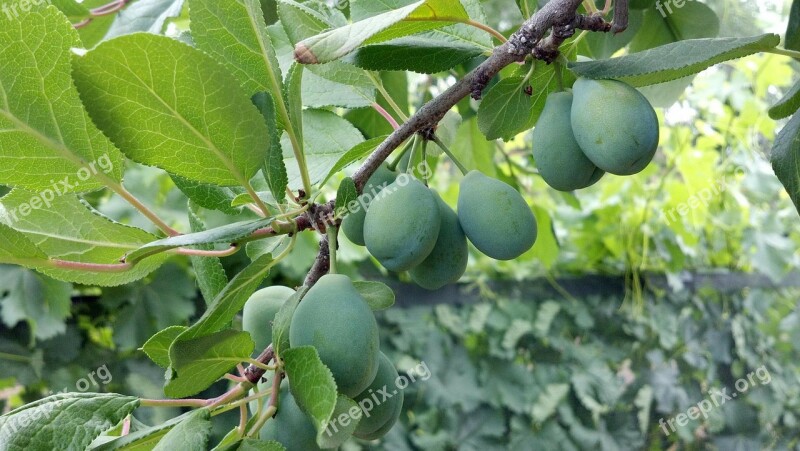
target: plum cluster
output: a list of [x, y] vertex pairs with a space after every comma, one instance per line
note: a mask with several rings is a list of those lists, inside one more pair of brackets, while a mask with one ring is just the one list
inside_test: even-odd
[[354, 243], [365, 246], [371, 255], [387, 269], [396, 272], [408, 271], [412, 280], [423, 288], [434, 290], [459, 280], [466, 270], [468, 259], [468, 240], [483, 254], [498, 260], [509, 260], [517, 258], [532, 247], [537, 237], [537, 223], [532, 211], [520, 193], [506, 183], [489, 177], [478, 171], [472, 171], [465, 175], [460, 185], [457, 213], [443, 201], [439, 195], [420, 181], [406, 174], [397, 174], [382, 166], [367, 182], [364, 192], [377, 192], [376, 198], [361, 202], [367, 208], [344, 218], [342, 231]]
[[548, 185], [559, 191], [571, 191], [588, 187], [600, 180], [606, 172], [622, 176], [632, 175], [642, 171], [653, 159], [659, 143], [659, 125], [657, 116], [653, 108], [644, 96], [634, 88], [620, 81], [579, 79], [574, 85], [572, 92], [558, 92], [549, 95], [543, 111], [533, 132], [533, 155], [540, 174]]
[[[402, 410], [403, 396], [402, 390], [395, 390], [399, 373], [379, 348], [378, 325], [371, 309], [347, 276], [335, 274], [324, 275], [307, 293], [295, 311], [289, 329], [290, 347], [312, 346], [316, 349], [322, 362], [330, 369], [339, 392], [359, 403], [382, 390], [392, 392], [393, 396], [380, 403], [360, 403], [371, 406], [371, 410], [362, 417], [353, 435], [361, 439], [372, 440], [384, 436], [396, 422]], [[282, 382], [278, 409], [275, 417], [266, 423], [260, 434], [261, 440], [277, 440], [289, 451], [298, 450], [306, 451], [320, 449], [316, 444], [317, 432], [312, 421], [295, 401], [288, 388], [292, 380]], [[272, 321], [280, 308], [295, 292], [289, 287], [273, 286], [255, 292], [245, 305], [243, 313], [243, 329], [251, 334], [258, 349], [264, 349], [272, 340]]]

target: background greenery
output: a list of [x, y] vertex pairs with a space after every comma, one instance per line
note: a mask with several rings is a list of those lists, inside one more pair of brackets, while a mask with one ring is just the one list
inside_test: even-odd
[[[495, 262], [473, 252], [462, 289], [479, 294], [480, 303], [456, 303], [442, 290], [442, 304], [391, 309], [380, 315], [384, 348], [402, 371], [426, 361], [433, 376], [408, 388], [402, 421], [377, 449], [551, 449], [667, 449], [676, 444], [689, 449], [800, 449], [800, 387], [797, 291], [777, 286], [798, 277], [791, 272], [800, 262], [797, 212], [769, 166], [767, 155], [780, 124], [768, 118], [765, 111], [789, 88], [797, 63], [779, 55], [749, 57], [704, 71], [683, 93], [684, 81], [647, 89], [649, 97], [662, 106], [662, 146], [655, 163], [637, 177], [605, 177], [599, 184], [573, 195], [554, 192], [537, 176], [530, 155], [530, 134], [523, 134], [504, 145], [489, 143], [480, 134], [474, 103], [462, 102], [454, 149], [465, 162], [519, 185], [534, 209], [540, 224], [540, 239], [531, 251], [514, 262]], [[206, 307], [195, 285], [189, 259], [177, 258], [140, 282], [111, 289], [71, 285], [16, 267], [0, 266], [0, 396], [5, 410], [64, 389], [75, 391], [77, 381], [106, 364], [114, 379], [90, 390], [125, 393], [152, 398], [162, 397], [163, 372], [137, 350], [152, 334], [170, 325], [191, 323]], [[784, 29], [790, 3], [721, 0], [708, 3], [720, 15], [719, 36], [744, 36]], [[665, 438], [657, 420], [674, 416], [707, 397], [709, 388], [732, 387], [735, 380], [766, 364], [773, 381], [714, 411], [707, 424], [694, 423]], [[163, 172], [130, 163], [125, 184], [170, 223], [188, 230], [187, 200]], [[390, 72], [383, 80], [406, 111], [439, 92], [449, 78]], [[299, 285], [317, 251], [313, 234], [301, 234], [295, 252], [274, 270], [265, 284]], [[580, 278], [589, 274], [617, 275], [625, 282], [620, 294], [576, 297], [559, 288], [555, 278]], [[688, 275], [698, 273], [764, 275], [765, 283], [735, 291], [688, 285]], [[345, 241], [339, 254], [346, 273], [365, 278], [386, 278], [361, 249]], [[152, 227], [119, 199], [97, 194], [91, 201], [100, 212], [152, 231]], [[491, 24], [502, 31], [512, 30], [522, 18], [505, 0], [483, 1]], [[360, 109], [346, 115], [369, 138], [389, 131], [375, 114]], [[440, 168], [432, 183], [452, 206], [456, 202], [458, 177], [450, 166]], [[709, 23], [689, 20], [690, 2], [672, 18], [685, 38], [708, 32]], [[578, 44], [580, 53], [602, 57], [615, 50], [613, 44], [591, 36]], [[495, 288], [508, 281], [537, 281], [542, 293], [519, 295]], [[688, 209], [688, 215], [668, 215], [708, 189], [715, 191], [709, 201]], [[144, 409], [140, 419], [149, 423], [164, 421], [178, 411]], [[224, 259], [226, 271], [232, 276], [249, 262], [244, 254]], [[664, 274], [669, 284], [657, 288], [642, 282], [644, 274]], [[166, 28], [173, 35], [186, 28], [185, 13]], [[230, 222], [230, 217], [208, 212], [208, 225]], [[113, 26], [109, 20], [82, 31], [85, 40], [100, 27]], [[401, 290], [398, 304], [414, 305], [414, 297]], [[640, 33], [662, 42], [676, 37]], [[646, 8], [640, 19], [646, 21], [654, 10]], [[230, 428], [216, 421], [221, 435]], [[467, 69], [459, 66], [451, 75], [458, 76]], [[369, 446], [352, 442], [347, 449]]]

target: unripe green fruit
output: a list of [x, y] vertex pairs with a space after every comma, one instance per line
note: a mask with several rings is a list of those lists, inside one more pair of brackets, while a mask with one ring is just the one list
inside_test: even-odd
[[434, 290], [459, 280], [466, 270], [468, 262], [468, 248], [466, 236], [459, 222], [458, 216], [441, 198], [438, 194], [433, 192], [440, 209], [441, 224], [435, 246], [429, 256], [417, 266], [411, 269], [409, 273], [413, 281], [422, 287], [430, 290]]
[[342, 222], [341, 229], [347, 238], [352, 242], [358, 245], [364, 246], [364, 224], [366, 213], [370, 203], [379, 193], [384, 188], [393, 182], [397, 178], [397, 173], [389, 169], [385, 165], [381, 165], [365, 184], [362, 195], [358, 197], [359, 203], [359, 208], [349, 213]]
[[275, 416], [266, 422], [260, 433], [261, 440], [274, 440], [280, 443], [289, 451], [315, 451], [320, 450], [316, 443], [316, 429], [311, 419], [302, 411], [289, 391], [287, 383], [283, 383], [280, 390], [279, 405]]
[[614, 80], [598, 80], [580, 79], [574, 84], [573, 91], [574, 96], [571, 114], [571, 123], [575, 138], [586, 156], [598, 167], [607, 172], [618, 175], [631, 175], [642, 171], [652, 160], [658, 146], [659, 138], [659, 125], [657, 116], [652, 106], [640, 92], [627, 84]]
[[296, 309], [291, 322], [289, 335], [290, 347], [313, 346], [318, 352], [321, 360], [331, 371], [336, 382], [339, 392], [349, 397], [359, 394], [373, 381], [378, 370], [379, 342], [377, 322], [369, 306], [356, 290], [348, 277], [336, 274], [330, 274], [322, 277], [307, 293]]
[[[354, 433], [356, 437], [367, 440], [374, 440], [383, 436], [396, 422], [402, 409], [404, 395], [402, 390], [398, 390], [396, 384], [399, 375], [393, 364], [384, 354], [380, 352], [379, 363], [379, 369], [375, 379], [366, 390], [353, 399], [362, 408], [362, 417]], [[383, 392], [387, 393], [392, 397], [384, 400]], [[378, 431], [385, 431], [379, 435]]]
[[533, 155], [540, 174], [547, 184], [557, 190], [564, 191], [571, 191], [587, 187], [595, 183], [604, 175], [604, 171], [600, 169], [586, 157], [575, 139], [571, 125], [571, 112], [573, 100], [573, 93], [563, 92], [557, 92], [549, 95], [542, 113], [533, 132]]
[[438, 204], [432, 192], [418, 180], [402, 174], [397, 181], [385, 188], [379, 197], [372, 201], [365, 220], [364, 235], [367, 249], [386, 269], [398, 272], [408, 270], [422, 262], [431, 252], [435, 246], [440, 226], [440, 216]]
[[260, 352], [266, 348], [272, 341], [272, 323], [276, 314], [286, 300], [296, 292], [293, 289], [282, 286], [272, 286], [257, 291], [246, 301], [243, 311], [243, 318], [242, 326], [243, 330], [249, 332], [255, 343], [255, 348], [256, 352]]
[[499, 260], [509, 260], [519, 257], [533, 246], [537, 236], [537, 226], [535, 217], [521, 194], [507, 184], [487, 176], [478, 171], [470, 171], [461, 182], [458, 203], [458, 213], [459, 221], [466, 235], [476, 248], [489, 257]]

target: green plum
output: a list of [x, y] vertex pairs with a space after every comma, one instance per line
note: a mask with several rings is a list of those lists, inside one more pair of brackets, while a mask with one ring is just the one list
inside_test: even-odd
[[466, 236], [461, 226], [457, 215], [441, 198], [438, 194], [434, 192], [440, 210], [441, 224], [435, 246], [429, 256], [417, 266], [411, 269], [409, 273], [413, 281], [422, 287], [431, 290], [435, 290], [451, 283], [458, 281], [467, 268], [469, 251]]
[[384, 189], [379, 197], [371, 202], [364, 225], [364, 234], [367, 250], [387, 269], [398, 272], [408, 270], [421, 263], [433, 251], [440, 228], [440, 210], [435, 196], [424, 184], [404, 173], [395, 182]]
[[530, 208], [520, 193], [506, 183], [487, 176], [478, 171], [470, 171], [461, 182], [458, 203], [458, 213], [459, 221], [467, 237], [479, 251], [492, 258], [499, 260], [510, 260], [518, 257], [531, 248], [535, 242], [538, 233], [536, 220]]
[[533, 131], [533, 155], [540, 174], [548, 185], [559, 191], [571, 191], [588, 187], [595, 183], [604, 175], [604, 171], [600, 169], [585, 156], [574, 136], [571, 125], [571, 110], [573, 102], [573, 94], [566, 92], [557, 92], [549, 95], [546, 101], [544, 109]]
[[290, 324], [289, 339], [291, 347], [312, 346], [316, 348], [323, 363], [331, 370], [340, 393], [352, 397], [360, 393], [373, 381], [378, 370], [379, 344], [378, 328], [376, 320], [369, 306], [356, 290], [348, 276], [336, 274], [329, 274], [322, 277], [306, 294], [296, 309]]
[[659, 125], [657, 116], [653, 108], [644, 96], [634, 88], [620, 81], [579, 79], [573, 86], [573, 104], [571, 112], [571, 125], [576, 140], [585, 154], [596, 166], [605, 171], [617, 175], [632, 175], [642, 171], [652, 160], [659, 144]]

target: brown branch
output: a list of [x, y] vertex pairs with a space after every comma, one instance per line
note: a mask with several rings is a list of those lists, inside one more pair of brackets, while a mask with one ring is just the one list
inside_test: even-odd
[[303, 285], [310, 287], [314, 285], [323, 275], [327, 274], [330, 268], [330, 259], [329, 244], [327, 236], [323, 236], [320, 242], [320, 248], [314, 263], [305, 280]]
[[[265, 370], [254, 365], [250, 365], [244, 370], [243, 375], [247, 380], [247, 381], [253, 384], [257, 384], [266, 372]], [[271, 344], [255, 359], [258, 361], [265, 364], [269, 364], [275, 357], [275, 353]]]

